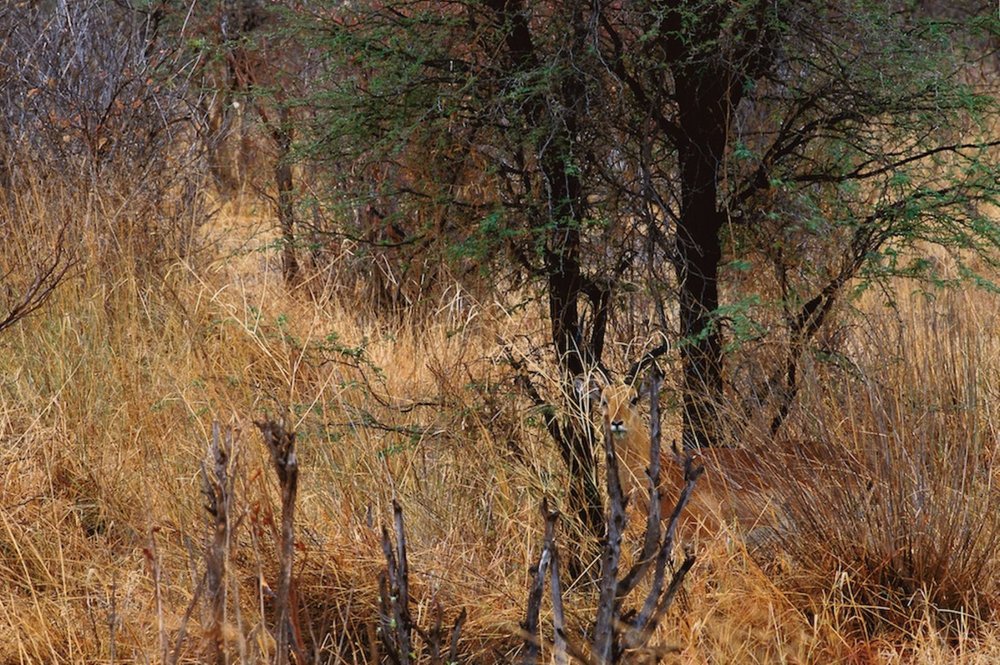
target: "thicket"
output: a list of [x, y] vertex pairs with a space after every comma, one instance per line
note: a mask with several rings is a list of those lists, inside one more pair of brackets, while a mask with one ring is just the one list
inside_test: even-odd
[[[869, 636], [926, 622], [954, 635], [995, 616], [999, 528], [992, 468], [997, 436], [983, 413], [994, 386], [975, 369], [985, 353], [949, 330], [926, 337], [945, 350], [938, 363], [909, 363], [913, 341], [865, 329], [859, 303], [881, 302], [896, 312], [911, 288], [945, 301], [949, 289], [994, 293], [1000, 233], [996, 215], [1000, 182], [995, 11], [961, 3], [722, 1], [603, 3], [451, 2], [94, 2], [10, 3], [0, 10], [0, 230], [0, 334], [41, 309], [57, 290], [78, 283], [130, 284], [151, 320], [168, 320], [149, 304], [179, 301], [177, 272], [204, 270], [230, 239], [207, 231], [223, 206], [248, 197], [264, 201], [288, 298], [355, 305], [382, 326], [420, 326], [490, 303], [508, 314], [532, 312], [534, 328], [498, 339], [487, 371], [469, 373], [465, 405], [387, 400], [387, 368], [331, 332], [321, 341], [298, 338], [281, 319], [267, 331], [291, 356], [287, 391], [270, 404], [290, 418], [259, 423], [278, 478], [280, 517], [234, 499], [234, 436], [215, 430], [202, 482], [213, 530], [180, 625], [158, 631], [163, 661], [177, 662], [185, 652], [187, 623], [200, 602], [207, 602], [205, 653], [215, 659], [295, 658], [451, 662], [469, 638], [463, 615], [447, 633], [440, 604], [429, 624], [410, 615], [402, 512], [381, 539], [386, 565], [378, 602], [378, 636], [353, 632], [350, 645], [330, 646], [328, 606], [314, 603], [321, 618], [299, 615], [302, 569], [295, 569], [297, 466], [292, 418], [317, 407], [294, 401], [300, 366], [367, 398], [338, 405], [339, 422], [313, 423], [321, 440], [334, 445], [366, 428], [389, 432], [406, 451], [433, 430], [375, 415], [457, 411], [449, 425], [475, 418], [495, 429], [522, 470], [538, 472], [509, 422], [534, 421], [560, 461], [557, 503], [580, 547], [562, 551], [573, 592], [597, 594], [597, 613], [566, 632], [553, 515], [545, 508], [542, 554], [521, 639], [496, 642], [531, 663], [543, 641], [558, 661], [617, 662], [646, 642], [678, 589], [664, 581], [675, 537], [650, 513], [633, 577], [617, 578], [625, 514], [614, 462], [580, 381], [594, 375], [633, 384], [662, 366], [667, 378], [653, 390], [653, 451], [658, 449], [660, 398], [679, 454], [714, 445], [756, 449], [773, 483], [767, 512], [748, 541], [750, 556], [817, 613], [833, 612], [845, 630]], [[259, 591], [263, 647], [253, 651], [225, 576], [242, 537], [274, 547], [258, 570], [277, 571], [273, 591]], [[794, 484], [767, 463], [769, 451], [785, 447], [825, 461], [811, 485]], [[623, 613], [622, 600], [651, 565], [656, 570], [643, 609]], [[554, 630], [539, 638], [540, 593], [548, 569]], [[161, 613], [161, 563], [153, 534], [144, 543]], [[762, 498], [735, 492], [733, 504]]]
[[[326, 195], [328, 233], [371, 245], [392, 276], [398, 305], [434, 284], [444, 256], [454, 259], [450, 274], [489, 270], [493, 288], [525, 283], [546, 307], [552, 335], [544, 350], [557, 378], [554, 385], [526, 387], [549, 412], [585, 410], [573, 381], [595, 368], [633, 383], [647, 361], [674, 351], [678, 364], [674, 383], [683, 421], [683, 447], [737, 444], [725, 427], [725, 404], [735, 403], [777, 434], [795, 403], [803, 357], [817, 351], [816, 336], [846, 295], [901, 275], [941, 281], [928, 252], [943, 246], [964, 276], [981, 280], [968, 257], [992, 264], [1000, 234], [986, 211], [997, 195], [994, 91], [980, 77], [982, 39], [995, 26], [987, 15], [962, 21], [894, 3], [645, 2], [625, 5], [543, 4], [495, 1], [451, 4], [365, 2], [311, 17], [303, 32], [324, 59], [324, 73], [304, 102], [316, 111], [302, 144], [306, 157], [332, 168]], [[574, 485], [570, 510], [599, 538], [601, 522], [592, 429], [580, 419], [550, 422], [549, 429]], [[608, 350], [618, 336], [639, 342], [626, 354]], [[742, 355], [753, 369], [728, 364], [754, 347], [768, 350]], [[539, 349], [511, 351], [514, 365]]]

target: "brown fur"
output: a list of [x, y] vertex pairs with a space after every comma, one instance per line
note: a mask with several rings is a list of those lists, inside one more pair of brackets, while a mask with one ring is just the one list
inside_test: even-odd
[[[767, 491], [775, 476], [774, 458], [765, 462], [760, 455], [745, 449], [720, 447], [702, 450], [695, 454], [694, 463], [706, 467], [698, 482], [682, 522], [701, 531], [716, 532], [724, 522], [736, 520], [747, 526], [763, 521], [769, 511]], [[632, 388], [620, 385], [611, 385], [604, 388], [601, 395], [602, 414], [607, 424], [621, 423], [619, 428], [612, 427], [619, 463], [619, 472], [624, 493], [632, 496], [632, 503], [644, 511], [648, 500], [648, 488], [646, 473], [649, 463], [650, 434], [648, 425], [633, 403], [636, 393]], [[669, 448], [663, 452], [661, 462], [661, 513], [665, 519], [670, 515], [683, 485], [683, 463]], [[790, 464], [785, 454], [779, 458], [786, 468], [799, 468], [801, 464]]]
[[601, 391], [601, 412], [614, 437], [619, 467], [619, 475], [623, 491], [627, 495], [646, 494], [646, 470], [649, 458], [649, 428], [632, 403], [636, 395], [635, 390], [628, 386], [620, 385], [609, 385]]

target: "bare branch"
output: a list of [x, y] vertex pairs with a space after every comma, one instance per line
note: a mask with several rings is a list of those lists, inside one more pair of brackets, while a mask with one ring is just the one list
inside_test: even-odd
[[552, 559], [554, 548], [554, 540], [555, 524], [558, 517], [558, 512], [549, 510], [547, 499], [543, 499], [541, 510], [545, 524], [544, 544], [537, 565], [535, 566], [533, 579], [529, 595], [525, 620], [521, 626], [524, 639], [524, 652], [522, 661], [523, 665], [537, 665], [540, 653], [541, 642], [539, 626], [539, 618], [546, 574]]
[[[37, 268], [31, 284], [26, 287], [13, 304], [9, 306], [8, 312], [4, 318], [0, 320], [0, 333], [40, 308], [66, 276], [71, 268], [76, 264], [75, 260], [66, 257], [64, 249], [64, 238], [65, 228], [59, 234], [47, 262]], [[1, 278], [9, 277], [13, 269]]]
[[294, 649], [298, 662], [305, 662], [300, 632], [298, 628], [297, 610], [293, 602], [294, 596], [292, 592], [293, 579], [292, 575], [294, 556], [294, 518], [298, 479], [298, 466], [295, 448], [296, 433], [287, 429], [285, 419], [260, 421], [255, 423], [262, 433], [265, 444], [269, 451], [280, 485], [282, 503], [279, 582], [276, 600], [276, 621], [275, 632], [277, 664], [282, 665], [288, 662], [288, 648]]

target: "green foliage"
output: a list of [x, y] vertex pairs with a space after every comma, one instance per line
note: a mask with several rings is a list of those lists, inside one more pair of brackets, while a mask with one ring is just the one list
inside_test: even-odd
[[503, 211], [497, 210], [486, 215], [466, 238], [460, 240], [448, 249], [453, 259], [460, 260], [467, 259], [479, 264], [483, 272], [488, 269], [489, 261], [503, 246], [506, 242], [521, 237], [523, 232], [505, 225]]
[[[300, 102], [311, 110], [298, 153], [323, 172], [331, 184], [322, 195], [336, 237], [359, 238], [366, 256], [378, 256], [403, 275], [415, 267], [450, 263], [463, 275], [494, 281], [525, 275], [550, 289], [560, 274], [578, 290], [567, 297], [591, 306], [581, 285], [607, 284], [619, 295], [638, 282], [637, 293], [665, 293], [661, 271], [677, 259], [677, 244], [692, 241], [677, 231], [707, 223], [688, 208], [697, 187], [684, 180], [684, 155], [720, 155], [713, 179], [715, 209], [727, 213], [719, 275], [727, 302], [699, 303], [705, 326], [680, 347], [695, 348], [717, 338], [727, 353], [737, 353], [751, 341], [777, 332], [812, 335], [815, 329], [791, 330], [806, 313], [802, 309], [905, 276], [939, 287], [961, 282], [991, 289], [989, 274], [1000, 256], [1000, 230], [989, 212], [1000, 196], [998, 146], [990, 133], [1000, 119], [995, 92], [966, 75], [985, 39], [998, 33], [995, 19], [944, 20], [921, 8], [864, 0], [830, 3], [694, 0], [682, 3], [529, 5], [520, 13], [503, 3], [462, 2], [450, 5], [393, 2], [331, 3], [322, 19], [304, 18], [302, 39], [322, 60], [318, 87]], [[955, 281], [926, 257], [930, 246], [943, 247], [959, 268]], [[712, 129], [722, 131], [721, 148], [709, 139]], [[694, 103], [682, 116], [680, 103]]]

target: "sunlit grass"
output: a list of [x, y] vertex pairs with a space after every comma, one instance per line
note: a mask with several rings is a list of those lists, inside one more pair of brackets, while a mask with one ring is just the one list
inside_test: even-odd
[[[272, 645], [267, 634], [276, 566], [275, 484], [253, 420], [266, 414], [287, 415], [299, 434], [301, 476], [296, 574], [302, 615], [326, 661], [368, 660], [382, 556], [377, 535], [395, 497], [405, 509], [418, 623], [438, 601], [451, 615], [468, 608], [465, 653], [489, 663], [512, 644], [524, 610], [528, 576], [540, 543], [538, 503], [543, 495], [564, 499], [565, 473], [538, 416], [512, 385], [503, 361], [505, 347], [546, 340], [546, 321], [530, 306], [512, 314], [499, 305], [445, 292], [429, 317], [387, 317], [350, 298], [287, 290], [259, 218], [225, 213], [202, 232], [219, 241], [195, 260], [172, 260], [156, 271], [135, 270], [136, 260], [96, 266], [84, 237], [81, 268], [40, 311], [0, 337], [0, 431], [4, 474], [0, 492], [0, 662], [59, 662], [162, 661], [164, 638], [172, 655], [183, 626], [188, 635], [180, 660], [197, 662], [201, 653], [201, 605], [195, 602], [208, 526], [199, 474], [214, 420], [237, 431], [237, 528], [230, 558], [229, 650], [239, 662], [265, 662]], [[699, 542], [699, 560], [659, 639], [678, 648], [678, 662], [991, 662], [1000, 652], [999, 632], [990, 627], [944, 634], [933, 620], [869, 635], [858, 631], [836, 575], [795, 552], [763, 562], [746, 549], [734, 527]], [[899, 422], [926, 437], [975, 434], [993, 447], [1000, 361], [995, 298], [972, 291], [902, 299], [896, 311], [865, 302], [869, 325], [858, 325], [848, 345], [859, 367], [886, 395], [902, 401], [951, 395], [968, 413], [921, 430], [917, 408], [898, 409]], [[807, 388], [788, 430], [827, 434], [833, 441], [853, 446], [878, 412], [853, 413], [818, 384]], [[571, 589], [571, 626], [585, 627], [590, 596]], [[56, 227], [63, 211], [38, 202], [39, 227]], [[873, 329], [902, 331], [898, 344], [883, 334], [877, 347], [867, 335]], [[154, 571], [159, 571], [162, 612], [157, 614]], [[561, 546], [575, 546], [568, 530]]]

